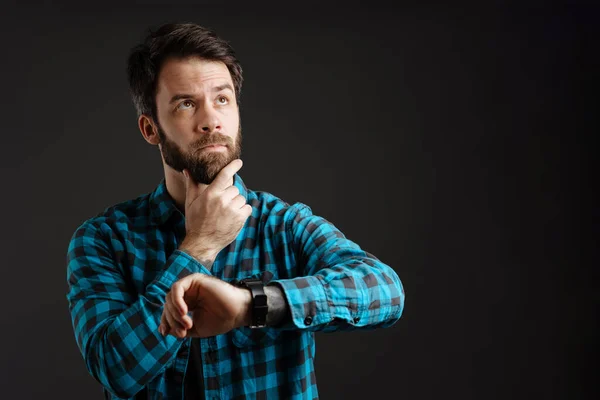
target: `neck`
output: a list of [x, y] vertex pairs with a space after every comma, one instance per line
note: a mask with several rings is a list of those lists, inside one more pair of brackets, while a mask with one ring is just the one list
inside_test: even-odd
[[183, 173], [178, 172], [169, 167], [165, 165], [164, 168], [165, 176], [165, 180], [167, 191], [174, 201], [179, 210], [183, 213], [185, 213], [185, 200], [186, 196], [185, 179]]

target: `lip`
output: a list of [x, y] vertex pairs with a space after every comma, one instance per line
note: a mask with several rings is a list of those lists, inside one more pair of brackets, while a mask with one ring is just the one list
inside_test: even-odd
[[205, 149], [225, 147], [227, 146], [224, 144], [214, 144], [210, 145], [204, 146], [200, 149]]

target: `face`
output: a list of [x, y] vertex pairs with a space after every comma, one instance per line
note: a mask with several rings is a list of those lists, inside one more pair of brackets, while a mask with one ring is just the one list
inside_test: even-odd
[[159, 147], [165, 163], [178, 172], [188, 169], [192, 178], [199, 183], [210, 184], [223, 167], [241, 155], [241, 128], [233, 83], [229, 72], [224, 63], [204, 60], [197, 58], [171, 59], [165, 62], [158, 77], [156, 102], [157, 106], [157, 128], [159, 139]]

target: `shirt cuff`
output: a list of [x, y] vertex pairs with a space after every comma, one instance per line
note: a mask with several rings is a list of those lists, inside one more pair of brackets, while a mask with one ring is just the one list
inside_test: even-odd
[[166, 294], [170, 289], [173, 283], [191, 274], [199, 272], [211, 275], [210, 272], [197, 260], [187, 253], [177, 249], [171, 255], [167, 261], [165, 269], [157, 276], [153, 282], [148, 285], [147, 290], [147, 294], [158, 291]]
[[290, 279], [274, 280], [270, 283], [278, 283], [282, 289], [290, 310], [292, 323], [297, 328], [302, 329], [306, 329], [323, 324], [329, 323], [332, 319], [329, 307], [329, 303], [324, 285], [319, 276], [308, 276]]

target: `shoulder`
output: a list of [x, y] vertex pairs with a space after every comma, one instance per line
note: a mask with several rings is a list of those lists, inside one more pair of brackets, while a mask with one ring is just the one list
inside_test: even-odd
[[120, 232], [128, 231], [137, 226], [147, 226], [150, 222], [150, 193], [146, 193], [135, 198], [118, 203], [108, 207], [82, 222], [77, 226], [73, 235], [72, 240], [78, 237], [93, 237], [98, 238], [99, 235], [115, 236]]
[[309, 206], [301, 202], [295, 202], [291, 203], [267, 191], [258, 191], [248, 190], [247, 202], [253, 207], [253, 216], [257, 215], [263, 218], [267, 218], [288, 220], [292, 220], [298, 216], [307, 215], [312, 215], [312, 211]]

